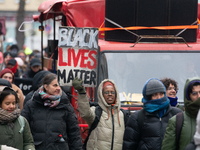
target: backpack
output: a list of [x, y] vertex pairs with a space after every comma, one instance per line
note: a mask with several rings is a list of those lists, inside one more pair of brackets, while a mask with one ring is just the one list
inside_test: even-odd
[[23, 117], [21, 116], [19, 116], [18, 119], [18, 121], [21, 127], [19, 131], [20, 135], [23, 131], [25, 126], [25, 121]]
[[[90, 128], [88, 131], [88, 134], [84, 142], [83, 146], [83, 150], [86, 150], [86, 146], [90, 135], [92, 131], [96, 128], [100, 120], [100, 118], [102, 114], [102, 109], [99, 105], [95, 107], [95, 119]], [[128, 110], [120, 109], [123, 113], [124, 115], [124, 122], [126, 126], [126, 122], [127, 122], [130, 115], [130, 112]]]
[[[180, 112], [176, 114], [176, 150], [179, 150], [179, 145], [180, 135], [182, 128], [184, 119], [183, 112]], [[138, 119], [139, 131], [140, 129], [141, 132], [142, 128], [144, 121], [144, 110], [142, 110], [144, 109], [140, 110], [138, 115]], [[141, 133], [140, 131], [140, 136], [141, 134]]]

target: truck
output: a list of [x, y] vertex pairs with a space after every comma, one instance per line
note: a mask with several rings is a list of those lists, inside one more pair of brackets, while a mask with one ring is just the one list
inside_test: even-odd
[[[142, 108], [142, 90], [145, 83], [149, 78], [172, 78], [178, 82], [179, 89], [177, 95], [179, 103], [183, 105], [183, 90], [186, 79], [200, 75], [200, 37], [199, 26], [200, 10], [200, 6], [197, 1], [190, 4], [191, 1], [185, 0], [183, 2], [172, 5], [170, 0], [163, 1], [164, 4], [157, 1], [151, 3], [144, 0], [134, 1], [130, 1], [96, 0], [49, 0], [42, 3], [38, 9], [39, 15], [33, 15], [34, 21], [38, 21], [42, 24], [39, 28], [41, 32], [41, 45], [42, 67], [46, 67], [56, 73], [57, 69], [58, 49], [58, 30], [59, 26], [88, 27], [99, 28], [98, 50], [97, 77], [97, 88], [86, 87], [87, 93], [90, 103], [97, 102], [96, 90], [101, 81], [107, 78], [112, 79], [117, 85], [120, 95], [121, 107], [126, 110], [133, 112]], [[62, 87], [69, 96], [79, 121], [83, 142], [87, 135], [87, 123], [82, 119], [78, 110], [77, 95], [73, 87]], [[45, 25], [45, 21], [50, 19], [53, 20], [53, 25], [54, 35], [52, 40], [48, 40], [48, 50], [49, 58], [43, 56], [43, 34]], [[142, 9], [144, 5], [145, 9]]]

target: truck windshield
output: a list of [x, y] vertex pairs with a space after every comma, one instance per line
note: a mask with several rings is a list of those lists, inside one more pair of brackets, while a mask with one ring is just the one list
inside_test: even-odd
[[187, 78], [199, 76], [200, 74], [200, 53], [192, 52], [192, 54], [190, 50], [190, 53], [184, 52], [159, 52], [161, 53], [153, 52], [149, 53], [145, 52], [141, 53], [104, 53], [105, 58], [107, 62], [108, 78], [113, 80], [116, 84], [118, 88], [120, 95], [120, 99], [123, 104], [129, 104], [124, 101], [131, 101], [131, 103], [140, 103], [142, 96], [142, 90], [145, 83], [148, 79], [152, 78], [156, 78], [161, 79], [166, 77], [171, 78], [177, 81], [179, 89], [177, 95], [179, 102], [183, 102], [183, 91], [185, 82]]

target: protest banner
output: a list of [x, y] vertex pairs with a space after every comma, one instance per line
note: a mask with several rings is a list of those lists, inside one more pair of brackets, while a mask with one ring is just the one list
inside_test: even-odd
[[98, 28], [87, 28], [65, 27], [60, 27], [59, 30], [59, 40], [58, 47], [59, 45], [58, 70], [58, 81], [61, 86], [72, 86], [72, 82], [75, 77], [81, 78], [83, 81], [83, 86], [88, 87], [95, 87], [97, 83], [97, 61], [98, 39], [98, 32], [99, 34]]

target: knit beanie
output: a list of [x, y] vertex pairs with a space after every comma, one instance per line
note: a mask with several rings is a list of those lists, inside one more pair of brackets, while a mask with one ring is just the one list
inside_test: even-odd
[[12, 80], [14, 83], [14, 73], [12, 72], [13, 71], [8, 68], [3, 69], [0, 73], [0, 78], [2, 78], [4, 74], [8, 73], [12, 74], [13, 80]]
[[165, 93], [165, 88], [163, 84], [160, 80], [154, 78], [150, 80], [149, 81], [146, 86], [146, 95], [152, 95], [152, 94], [161, 92]]

